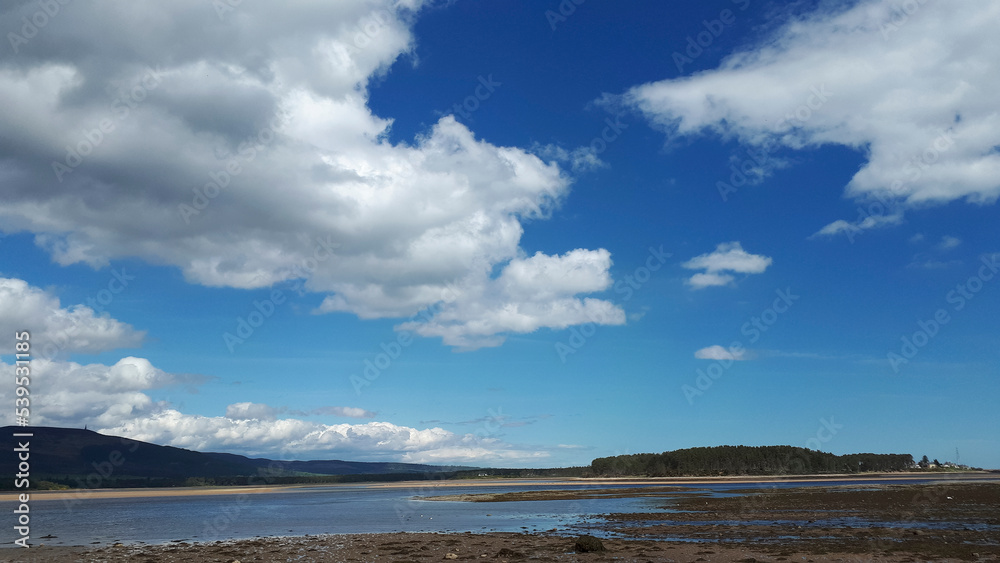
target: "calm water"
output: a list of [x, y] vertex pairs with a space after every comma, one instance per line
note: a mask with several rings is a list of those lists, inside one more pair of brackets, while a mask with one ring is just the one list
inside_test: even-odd
[[[115, 543], [163, 543], [173, 541], [207, 541], [265, 536], [428, 531], [465, 532], [570, 531], [599, 523], [599, 515], [611, 512], [664, 512], [660, 497], [636, 498], [479, 503], [418, 500], [413, 497], [531, 490], [617, 488], [604, 485], [571, 486], [561, 485], [527, 486], [522, 484], [502, 486], [383, 488], [356, 486], [325, 486], [254, 495], [221, 495], [127, 499], [87, 499], [70, 507], [61, 500], [31, 500], [31, 544], [82, 545]], [[735, 489], [814, 486], [846, 483], [842, 480], [748, 484], [719, 483], [689, 486], [692, 492], [709, 490], [714, 494], [731, 494]], [[905, 480], [865, 481], [864, 484], [927, 483], [933, 480]], [[56, 538], [41, 539], [48, 534]]]

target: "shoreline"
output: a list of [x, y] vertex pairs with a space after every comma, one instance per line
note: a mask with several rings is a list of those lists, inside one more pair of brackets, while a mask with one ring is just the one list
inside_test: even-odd
[[146, 488], [78, 489], [51, 491], [0, 492], [0, 502], [12, 502], [18, 500], [18, 494], [29, 493], [32, 501], [49, 501], [91, 498], [98, 499], [170, 497], [222, 495], [263, 494], [277, 492], [294, 492], [298, 489], [333, 488], [416, 489], [471, 487], [526, 486], [588, 486], [626, 485], [691, 486], [722, 483], [739, 484], [757, 484], [777, 482], [796, 482], [829, 481], [859, 482], [887, 480], [932, 480], [936, 481], [993, 479], [1000, 480], [1000, 474], [985, 472], [914, 474], [907, 473], [790, 475], [780, 476], [744, 476], [644, 478], [640, 477], [605, 478], [515, 478], [436, 480], [418, 480], [391, 482], [366, 482], [315, 484], [298, 484], [192, 487]]
[[[643, 512], [594, 512], [594, 517], [556, 528], [527, 531], [471, 531], [452, 528], [441, 531], [271, 535], [203, 542], [193, 535], [160, 543], [129, 542], [94, 545], [47, 545], [33, 542], [31, 552], [17, 552], [18, 560], [42, 563], [154, 561], [232, 561], [373, 562], [419, 563], [446, 560], [486, 560], [512, 563], [524, 560], [556, 562], [610, 562], [667, 563], [703, 561], [751, 563], [802, 562], [827, 563], [864, 560], [897, 563], [931, 560], [937, 563], [1000, 561], [1000, 478], [985, 479], [940, 479], [927, 483], [863, 484], [874, 480], [828, 480], [828, 485], [751, 489], [736, 495], [693, 494], [677, 490], [611, 489], [625, 496], [650, 496]], [[607, 551], [579, 553], [574, 541], [582, 535], [597, 536]], [[571, 489], [556, 492], [584, 496], [602, 489]], [[545, 494], [545, 490], [530, 490], [515, 494], [527, 496]], [[495, 510], [487, 504], [475, 510], [485, 513]]]

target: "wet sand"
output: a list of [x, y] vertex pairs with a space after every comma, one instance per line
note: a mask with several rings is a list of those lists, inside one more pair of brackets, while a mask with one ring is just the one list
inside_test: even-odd
[[[288, 487], [274, 486], [253, 486], [249, 487], [191, 487], [169, 488], [134, 488], [112, 489], [73, 489], [58, 491], [29, 491], [31, 500], [67, 500], [85, 498], [103, 499], [196, 496], [240, 494], [258, 494], [271, 492]], [[14, 502], [18, 497], [18, 493], [2, 493], [0, 497], [0, 502]]]
[[[1000, 561], [1000, 484], [993, 482], [947, 482], [930, 485], [911, 484], [885, 485], [852, 482], [833, 486], [748, 489], [740, 496], [716, 497], [706, 491], [684, 492], [674, 487], [556, 491], [540, 490], [506, 494], [489, 502], [521, 500], [604, 498], [600, 495], [660, 497], [652, 503], [662, 512], [606, 514], [555, 535], [552, 531], [534, 534], [494, 533], [448, 533], [367, 534], [264, 538], [206, 543], [173, 542], [160, 546], [122, 545], [87, 548], [48, 547], [38, 538], [31, 549], [0, 549], [0, 561], [77, 562], [149, 562], [198, 561], [239, 563], [273, 561], [406, 563], [457, 560], [581, 562], [793, 562], [797, 563], [858, 562], [912, 563], [917, 562]], [[565, 533], [634, 538], [602, 540], [607, 551], [600, 553], [574, 553], [574, 539]]]
[[[534, 486], [542, 487], [561, 486], [639, 485], [688, 486], [713, 483], [754, 484], [777, 482], [840, 480], [855, 482], [891, 479], [912, 479], [916, 480], [937, 479], [1000, 479], [997, 474], [981, 472], [964, 473], [924, 473], [852, 474], [837, 474], [786, 476], [738, 476], [659, 478], [498, 478], [492, 479], [423, 480], [376, 483], [365, 482], [351, 483], [275, 485], [218, 487], [129, 488], [125, 489], [73, 489], [58, 491], [30, 491], [32, 500], [64, 500], [84, 497], [97, 499], [177, 496], [254, 494], [322, 487], [347, 487], [405, 489], [421, 489], [461, 487]], [[2, 492], [0, 496], [0, 502], [14, 502], [19, 492]]]

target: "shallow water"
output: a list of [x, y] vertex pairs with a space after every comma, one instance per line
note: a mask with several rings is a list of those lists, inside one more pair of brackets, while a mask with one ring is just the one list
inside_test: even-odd
[[[584, 529], [599, 529], [606, 513], [664, 513], [666, 520], [671, 510], [662, 508], [663, 498], [676, 492], [651, 497], [529, 501], [483, 503], [421, 500], [417, 497], [442, 495], [565, 489], [579, 490], [638, 487], [634, 485], [559, 485], [531, 486], [520, 485], [392, 488], [353, 486], [305, 487], [261, 494], [113, 499], [88, 498], [74, 505], [60, 500], [31, 500], [31, 544], [82, 545], [115, 543], [164, 543], [174, 541], [209, 541], [266, 536], [428, 531], [449, 532], [532, 532], [547, 531], [570, 533]], [[721, 483], [689, 485], [690, 493], [732, 495], [735, 490], [781, 488], [843, 484], [843, 480], [747, 484]], [[864, 481], [865, 485], [921, 484], [932, 480]], [[48, 534], [56, 538], [41, 539]]]

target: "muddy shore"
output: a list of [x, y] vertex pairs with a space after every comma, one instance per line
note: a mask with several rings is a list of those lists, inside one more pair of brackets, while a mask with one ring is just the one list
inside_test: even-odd
[[[603, 540], [604, 553], [579, 553], [575, 551], [574, 539], [540, 534], [437, 534], [419, 533], [415, 534], [382, 534], [319, 536], [295, 538], [267, 538], [199, 544], [178, 543], [164, 546], [119, 546], [91, 549], [56, 547], [35, 547], [15, 553], [5, 550], [0, 551], [0, 561], [18, 561], [44, 563], [205, 562], [239, 563], [285, 561], [347, 563], [418, 563], [444, 561], [485, 561], [505, 563], [535, 562], [652, 563], [682, 562], [797, 563], [846, 563], [850, 562], [911, 563], [928, 559], [918, 553], [898, 552], [886, 555], [863, 551], [833, 551], [818, 553], [790, 548], [780, 548], [640, 540]], [[945, 556], [932, 558], [936, 562], [956, 562], [969, 560]], [[985, 555], [972, 561], [999, 561], [995, 556]]]
[[[0, 561], [77, 562], [151, 562], [196, 561], [239, 563], [271, 561], [408, 563], [450, 560], [628, 562], [717, 562], [770, 563], [883, 562], [888, 563], [988, 561], [1000, 562], [1000, 483], [948, 482], [930, 485], [885, 485], [857, 484], [818, 487], [749, 489], [736, 496], [715, 496], [709, 491], [680, 490], [672, 487], [507, 493], [482, 504], [484, 512], [489, 510], [490, 502], [563, 499], [599, 498], [603, 495], [644, 496], [658, 512], [603, 514], [568, 531], [527, 534], [503, 533], [447, 533], [368, 534], [262, 538], [208, 543], [174, 542], [160, 546], [121, 545], [86, 548], [35, 546], [29, 549], [0, 549]], [[605, 552], [576, 553], [574, 537], [581, 534], [602, 535]]]

